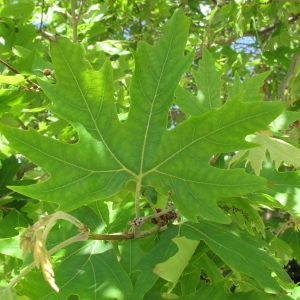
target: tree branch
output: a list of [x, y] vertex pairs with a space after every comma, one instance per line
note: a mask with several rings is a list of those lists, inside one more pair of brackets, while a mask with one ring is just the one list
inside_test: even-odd
[[37, 167], [37, 165], [31, 162], [21, 166], [16, 175], [16, 178], [19, 180], [21, 180], [26, 172], [27, 172]]
[[82, 1], [79, 9], [78, 16], [76, 16], [76, 5], [75, 0], [71, 0], [71, 11], [72, 19], [73, 37], [73, 41], [74, 43], [77, 42], [78, 30], [78, 22], [80, 19], [82, 15], [84, 5], [85, 5], [86, 0], [84, 0]]
[[280, 85], [279, 84], [278, 91], [278, 98], [279, 100], [283, 100], [286, 87], [289, 85], [290, 80], [294, 77], [296, 72], [297, 72], [296, 67], [300, 59], [300, 49], [299, 51], [295, 53], [291, 60], [291, 62], [289, 68], [285, 77]]
[[43, 22], [44, 7], [44, 0], [42, 0], [42, 9], [40, 23], [39, 31], [42, 32]]
[[[245, 31], [242, 36], [233, 35], [227, 39], [222, 40], [218, 41], [218, 45], [223, 45], [230, 44], [239, 38], [249, 36], [261, 36], [271, 31], [275, 30], [277, 26], [278, 26], [283, 22], [279, 20], [278, 20], [273, 23], [260, 28], [256, 31], [252, 30]], [[296, 21], [300, 18], [300, 13], [298, 13], [288, 18], [288, 24], [290, 24]], [[194, 60], [196, 60], [202, 57], [202, 47], [200, 47], [200, 49], [195, 53]]]

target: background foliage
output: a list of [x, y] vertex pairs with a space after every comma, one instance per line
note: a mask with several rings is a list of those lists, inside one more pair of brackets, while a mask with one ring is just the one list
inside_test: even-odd
[[[1, 299], [209, 299], [297, 299], [300, 295], [297, 274], [299, 255], [299, 97], [299, 1], [117, 1], [0, 1], [0, 66], [1, 194], [0, 245]], [[20, 239], [23, 250], [34, 248], [34, 256], [19, 249]], [[56, 215], [57, 209], [71, 215]], [[160, 216], [155, 213], [166, 208], [165, 214]]]

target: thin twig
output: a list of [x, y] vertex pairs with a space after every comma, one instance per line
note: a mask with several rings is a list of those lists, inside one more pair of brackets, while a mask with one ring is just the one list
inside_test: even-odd
[[150, 207], [153, 213], [156, 213], [157, 212], [155, 206], [152, 202], [151, 200], [146, 197], [143, 197], [146, 199], [147, 203]]
[[222, 153], [217, 153], [219, 154], [215, 154], [211, 159], [209, 162], [210, 165], [214, 165], [221, 154]]
[[73, 36], [73, 42], [76, 43], [77, 41], [77, 25], [78, 21], [76, 15], [76, 13], [75, 8], [76, 10], [75, 0], [71, 0], [70, 3], [71, 1], [71, 10], [72, 20]]
[[81, 2], [81, 6], [80, 6], [77, 18], [77, 20], [80, 20], [82, 15], [84, 4], [85, 6], [86, 0], [84, 0]]
[[148, 230], [143, 231], [140, 233], [139, 238], [143, 238], [151, 235], [158, 232], [162, 232], [166, 230], [167, 229], [167, 225], [163, 226], [160, 226], [158, 223], [157, 225]]
[[[13, 210], [15, 209], [10, 207], [4, 206], [0, 206], [0, 210]], [[0, 200], [1, 200], [1, 199], [0, 198]]]
[[53, 42], [56, 42], [57, 40], [56, 35], [53, 34], [46, 31], [41, 30], [40, 33], [40, 34], [43, 38]]
[[[0, 63], [4, 65], [10, 70], [16, 74], [22, 74], [19, 72], [10, 65], [4, 61], [5, 60], [0, 59]], [[37, 89], [41, 90], [40, 86], [36, 84], [25, 76], [23, 75], [26, 81], [32, 85], [35, 89]]]
[[8, 193], [4, 195], [3, 194], [0, 198], [0, 201], [4, 199], [14, 193], [16, 192], [14, 191], [12, 191]]
[[134, 238], [134, 234], [132, 233], [122, 233], [106, 234], [102, 234], [90, 233], [89, 239], [94, 240], [126, 240]]
[[157, 218], [167, 213], [173, 211], [174, 213], [175, 209], [174, 206], [172, 206], [170, 207], [165, 209], [150, 215], [148, 215], [142, 218], [145, 220], [151, 219], [153, 218]]
[[39, 32], [42, 32], [43, 22], [44, 7], [44, 0], [42, 0], [42, 5], [41, 10], [42, 8], [40, 23]]
[[28, 127], [22, 122], [20, 118], [17, 119], [18, 123], [23, 130], [28, 130]]

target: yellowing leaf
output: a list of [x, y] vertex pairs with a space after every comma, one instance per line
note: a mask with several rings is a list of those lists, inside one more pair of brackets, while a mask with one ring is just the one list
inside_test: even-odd
[[230, 164], [235, 162], [245, 154], [248, 153], [247, 162], [250, 162], [253, 169], [256, 175], [259, 175], [262, 168], [262, 164], [267, 161], [266, 152], [268, 150], [270, 154], [270, 158], [274, 161], [276, 170], [277, 170], [282, 162], [284, 162], [288, 165], [291, 165], [295, 167], [300, 167], [300, 150], [294, 146], [279, 139], [273, 138], [266, 134], [262, 133], [258, 133], [253, 137], [251, 138], [251, 142], [261, 144], [261, 146], [254, 148], [246, 150], [241, 151], [231, 159]]

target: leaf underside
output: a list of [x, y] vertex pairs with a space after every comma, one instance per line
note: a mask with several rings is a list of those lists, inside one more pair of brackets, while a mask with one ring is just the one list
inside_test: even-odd
[[60, 38], [52, 44], [51, 51], [57, 83], [53, 85], [39, 79], [40, 85], [53, 104], [50, 110], [68, 121], [78, 132], [80, 139], [76, 145], [66, 144], [44, 136], [32, 129], [24, 131], [0, 125], [1, 129], [13, 147], [50, 173], [51, 177], [45, 182], [34, 185], [10, 188], [16, 191], [38, 199], [60, 203], [60, 210], [69, 211], [90, 202], [108, 197], [122, 190], [129, 180], [135, 181], [137, 185], [153, 186], [158, 192], [172, 195], [172, 199], [182, 214], [192, 221], [197, 221], [197, 216], [221, 223], [228, 223], [232, 220], [214, 203], [216, 198], [240, 196], [264, 188], [267, 182], [264, 178], [248, 175], [242, 170], [220, 170], [209, 165], [210, 158], [217, 153], [247, 149], [255, 145], [244, 141], [245, 136], [261, 129], [267, 129], [268, 124], [280, 114], [284, 108], [283, 102], [260, 102], [244, 103], [242, 93], [233, 96], [222, 107], [191, 118], [172, 130], [167, 130], [167, 113], [173, 101], [173, 96], [182, 75], [189, 67], [193, 60], [193, 53], [184, 55], [190, 20], [179, 9], [164, 26], [164, 33], [156, 45], [152, 46], [140, 41], [137, 52], [133, 52], [136, 67], [133, 76], [130, 90], [131, 104], [129, 115], [125, 123], [119, 121], [114, 101], [112, 68], [108, 59], [99, 72], [94, 71], [84, 57], [84, 52], [80, 45], [71, 43], [66, 39]]

